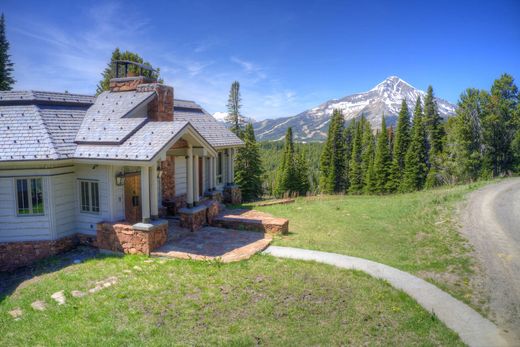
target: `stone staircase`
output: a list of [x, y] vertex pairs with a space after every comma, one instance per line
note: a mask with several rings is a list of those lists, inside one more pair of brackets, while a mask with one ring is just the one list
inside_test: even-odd
[[244, 230], [260, 232], [271, 234], [287, 234], [289, 221], [287, 219], [274, 217], [267, 213], [254, 210], [236, 209], [232, 210], [224, 210], [212, 219], [211, 225], [217, 227], [239, 230]]

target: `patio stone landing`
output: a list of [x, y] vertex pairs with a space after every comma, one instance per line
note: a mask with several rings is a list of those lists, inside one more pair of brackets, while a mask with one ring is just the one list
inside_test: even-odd
[[152, 252], [150, 256], [200, 260], [207, 260], [218, 259], [223, 262], [232, 262], [247, 259], [256, 253], [264, 250], [270, 243], [272, 239], [270, 235], [262, 233], [256, 233], [245, 231], [234, 230], [208, 226], [200, 229], [195, 232], [190, 232], [186, 229], [180, 227], [176, 222], [170, 224], [168, 240], [166, 244]]

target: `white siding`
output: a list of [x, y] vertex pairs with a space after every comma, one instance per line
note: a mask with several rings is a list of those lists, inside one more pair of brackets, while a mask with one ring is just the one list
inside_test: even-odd
[[54, 203], [53, 207], [54, 207], [52, 215], [56, 238], [60, 238], [76, 233], [76, 212], [75, 179], [74, 173], [69, 173], [50, 177], [50, 186], [52, 190], [52, 199]]
[[34, 177], [34, 170], [28, 171], [17, 170], [16, 175], [10, 172], [0, 171], [1, 174], [8, 177], [0, 177], [0, 242], [40, 240], [46, 240], [51, 239], [51, 226], [49, 212], [49, 177], [46, 176], [42, 177], [43, 194], [44, 202], [44, 215], [32, 216], [18, 216], [17, 211], [16, 200], [15, 175], [21, 178], [24, 174], [28, 177]]
[[187, 162], [186, 158], [183, 156], [176, 156], [174, 161], [175, 167], [175, 191], [176, 197], [187, 192], [187, 170], [186, 166]]
[[[76, 176], [75, 189], [77, 198], [75, 206], [76, 212], [76, 228], [77, 232], [81, 233], [94, 235], [96, 232], [96, 223], [103, 221], [112, 221], [112, 201], [111, 197], [112, 183], [109, 179], [109, 174], [113, 171], [109, 166], [78, 165], [76, 168]], [[88, 213], [80, 212], [80, 206], [79, 181], [83, 179], [88, 180], [96, 180], [99, 184], [99, 195], [100, 213]]]

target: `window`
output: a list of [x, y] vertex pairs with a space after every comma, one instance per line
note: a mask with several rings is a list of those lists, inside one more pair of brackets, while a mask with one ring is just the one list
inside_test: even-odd
[[16, 179], [17, 197], [17, 211], [18, 215], [39, 215], [44, 214], [44, 205], [43, 198], [42, 179], [40, 178], [31, 178], [27, 179]]
[[99, 213], [99, 186], [98, 182], [90, 181], [80, 181], [80, 206], [81, 212], [86, 212]]
[[223, 182], [222, 169], [222, 152], [220, 152], [218, 153], [217, 164], [217, 184], [221, 184]]

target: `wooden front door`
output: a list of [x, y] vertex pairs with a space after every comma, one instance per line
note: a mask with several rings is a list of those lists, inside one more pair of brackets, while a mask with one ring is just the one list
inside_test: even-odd
[[131, 173], [129, 174], [125, 174], [124, 190], [125, 202], [125, 220], [132, 223], [141, 222], [142, 218], [141, 198], [140, 173]]
[[199, 157], [198, 170], [199, 170], [198, 174], [199, 182], [198, 181], [199, 187], [199, 192], [200, 196], [202, 196], [204, 195], [203, 186], [203, 158], [201, 157]]

